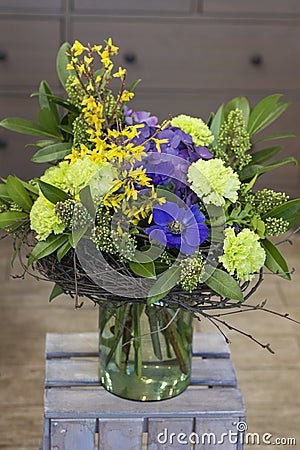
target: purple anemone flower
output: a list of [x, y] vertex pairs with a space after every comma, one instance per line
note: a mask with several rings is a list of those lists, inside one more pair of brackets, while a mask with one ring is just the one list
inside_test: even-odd
[[194, 253], [197, 249], [207, 238], [209, 233], [208, 228], [203, 222], [205, 221], [205, 217], [196, 204], [187, 209], [183, 207], [180, 207], [175, 203], [168, 201], [162, 205], [157, 205], [153, 210], [153, 218], [155, 225], [146, 228], [146, 232], [149, 236], [151, 238], [168, 247], [174, 247], [181, 251], [182, 253], [190, 255]]

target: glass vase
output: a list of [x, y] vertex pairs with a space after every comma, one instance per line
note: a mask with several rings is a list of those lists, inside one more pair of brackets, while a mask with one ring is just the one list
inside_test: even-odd
[[123, 398], [141, 401], [156, 401], [170, 398], [176, 396], [186, 389], [190, 382], [192, 350], [193, 326], [192, 314], [188, 311], [183, 309], [173, 309], [168, 307], [155, 305], [147, 306], [143, 304], [123, 302], [110, 308], [99, 307], [99, 375], [102, 386], [108, 391]]

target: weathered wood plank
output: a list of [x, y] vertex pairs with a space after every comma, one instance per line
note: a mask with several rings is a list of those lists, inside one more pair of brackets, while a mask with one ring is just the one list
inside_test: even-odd
[[143, 426], [143, 419], [134, 418], [134, 419], [102, 419], [100, 418], [98, 422], [99, 431], [98, 446], [98, 450], [114, 450], [118, 449], [127, 450], [141, 450], [142, 446]]
[[[46, 337], [46, 356], [48, 359], [58, 357], [83, 357], [98, 356], [98, 332], [87, 332], [85, 333], [48, 333]], [[221, 334], [215, 333], [194, 333], [193, 350], [194, 355], [206, 357], [223, 357], [229, 358], [230, 354], [229, 348]]]
[[[46, 361], [46, 375], [45, 384], [47, 387], [76, 386], [92, 386], [99, 385], [98, 368], [98, 359], [64, 359], [53, 359]], [[235, 371], [232, 363], [230, 359], [209, 359], [193, 358], [192, 363], [191, 385], [218, 386], [229, 386], [233, 387], [237, 386], [237, 381]]]
[[227, 418], [196, 418], [195, 431], [195, 439], [198, 435], [199, 439], [193, 443], [195, 444], [194, 448], [196, 450], [211, 450], [212, 448], [216, 450], [234, 450], [241, 449], [240, 444], [240, 439], [241, 435], [237, 427], [240, 420], [238, 416], [229, 419]]
[[94, 450], [95, 446], [96, 420], [94, 419], [80, 419], [76, 420], [51, 420], [51, 445], [50, 450]]
[[42, 446], [42, 450], [50, 450], [50, 420], [48, 419], [44, 419], [43, 437]]
[[46, 358], [63, 357], [75, 357], [84, 356], [82, 357], [97, 356], [98, 354], [98, 332], [85, 332], [83, 333], [47, 333], [46, 338]]
[[[185, 418], [177, 419], [170, 418], [166, 419], [162, 419], [150, 418], [148, 421], [148, 443], [147, 450], [179, 450], [190, 449], [190, 445], [187, 440], [193, 430], [194, 418], [184, 419]], [[187, 444], [183, 443], [187, 441]]]
[[204, 417], [237, 417], [245, 415], [243, 402], [241, 394], [239, 390], [235, 388], [208, 389], [191, 386], [180, 395], [171, 399], [158, 402], [135, 402], [112, 396], [113, 395], [100, 387], [87, 389], [79, 388], [74, 389], [70, 388], [49, 388], [45, 390], [45, 418], [72, 418], [76, 417], [87, 418], [109, 418], [130, 417], [134, 418], [151, 417], [193, 417], [197, 416]]

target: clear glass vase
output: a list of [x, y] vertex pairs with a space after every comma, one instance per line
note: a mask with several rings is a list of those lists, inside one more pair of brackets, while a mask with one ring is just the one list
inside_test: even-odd
[[117, 306], [109, 308], [99, 307], [99, 374], [101, 383], [105, 389], [120, 397], [141, 401], [156, 401], [170, 398], [176, 396], [186, 389], [190, 382], [192, 350], [193, 325], [192, 314], [187, 310], [170, 308], [156, 305], [147, 306], [142, 304], [123, 302]]

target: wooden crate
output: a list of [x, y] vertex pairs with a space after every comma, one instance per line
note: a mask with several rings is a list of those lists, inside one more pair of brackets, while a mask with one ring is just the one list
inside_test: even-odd
[[228, 346], [221, 335], [212, 333], [195, 335], [194, 344], [191, 384], [187, 390], [175, 398], [158, 402], [138, 402], [122, 399], [109, 393], [101, 387], [98, 380], [97, 333], [49, 333], [46, 339], [46, 371], [43, 450], [140, 450], [144, 448], [151, 450], [203, 449], [241, 450], [243, 446], [243, 424], [245, 420], [245, 410], [241, 394], [237, 387], [237, 381]]

